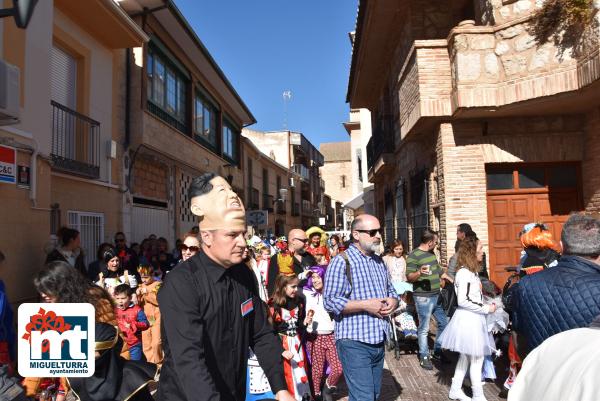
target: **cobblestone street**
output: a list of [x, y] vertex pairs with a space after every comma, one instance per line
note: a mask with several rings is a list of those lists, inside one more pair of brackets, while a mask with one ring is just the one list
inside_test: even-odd
[[[435, 364], [434, 370], [426, 371], [419, 366], [417, 354], [407, 353], [402, 353], [399, 360], [394, 359], [393, 351], [386, 353], [380, 401], [444, 401], [448, 400], [448, 392], [452, 375], [454, 371], [455, 362], [441, 366], [442, 370], [438, 370], [440, 364]], [[501, 388], [495, 383], [485, 383], [484, 388], [484, 393], [488, 401], [498, 401], [502, 399], [497, 396]], [[339, 400], [344, 401], [348, 400], [346, 387], [344, 383], [340, 383]], [[470, 395], [468, 388], [464, 388], [466, 393]], [[497, 373], [501, 375], [499, 368]]]

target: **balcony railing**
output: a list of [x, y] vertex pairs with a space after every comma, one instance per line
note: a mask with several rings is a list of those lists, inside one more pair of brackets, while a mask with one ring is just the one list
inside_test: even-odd
[[300, 203], [296, 202], [295, 202], [292, 207], [292, 210], [291, 215], [294, 216], [300, 216]]
[[388, 117], [383, 117], [377, 124], [376, 128], [373, 132], [373, 135], [367, 145], [367, 165], [370, 171], [382, 154], [387, 153], [394, 153], [394, 132], [392, 128], [391, 119]]
[[263, 210], [266, 210], [270, 212], [273, 212], [273, 207], [274, 199], [273, 195], [263, 194]]
[[259, 201], [259, 192], [256, 188], [251, 188], [250, 191], [250, 197], [249, 201], [248, 206], [247, 206], [249, 210], [257, 210], [260, 208]]
[[52, 111], [52, 140], [51, 157], [53, 161], [53, 168], [98, 180], [100, 176], [100, 123], [86, 116], [68, 108], [54, 101], [51, 101]]
[[310, 177], [310, 173], [309, 169], [305, 166], [301, 164], [294, 164], [292, 168], [293, 171], [301, 176], [302, 180], [309, 181]]

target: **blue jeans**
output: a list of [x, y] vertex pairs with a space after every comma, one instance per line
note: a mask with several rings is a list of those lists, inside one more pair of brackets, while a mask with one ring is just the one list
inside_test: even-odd
[[438, 339], [448, 323], [447, 318], [443, 309], [438, 303], [438, 297], [437, 295], [429, 297], [417, 296], [415, 294], [414, 299], [416, 308], [419, 319], [418, 332], [419, 355], [421, 358], [429, 355], [428, 338], [430, 319], [433, 314], [438, 326], [436, 338], [434, 345], [434, 353], [442, 350]]
[[365, 343], [348, 339], [341, 339], [336, 341], [336, 347], [342, 366], [345, 379], [349, 392], [349, 401], [373, 401], [378, 399], [380, 393], [383, 370], [384, 354], [385, 352], [383, 343], [375, 345]]
[[130, 360], [134, 361], [138, 361], [143, 360], [142, 344], [140, 343], [133, 345], [129, 346]]

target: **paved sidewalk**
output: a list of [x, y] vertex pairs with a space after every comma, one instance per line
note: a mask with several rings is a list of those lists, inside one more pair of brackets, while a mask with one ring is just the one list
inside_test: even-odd
[[[428, 371], [421, 368], [419, 364], [417, 354], [408, 353], [402, 353], [399, 360], [394, 359], [394, 353], [386, 351], [386, 354], [380, 401], [447, 401], [449, 388], [454, 371], [455, 362], [443, 365], [435, 364], [434, 370]], [[485, 383], [484, 388], [484, 393], [488, 401], [500, 401], [498, 394], [501, 388], [495, 383]], [[340, 382], [338, 400], [343, 401], [348, 401], [346, 383]], [[497, 374], [502, 377], [502, 372], [498, 368]], [[464, 391], [470, 395], [467, 387]]]

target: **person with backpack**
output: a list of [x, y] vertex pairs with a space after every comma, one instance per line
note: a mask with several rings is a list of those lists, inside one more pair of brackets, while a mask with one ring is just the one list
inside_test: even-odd
[[349, 393], [349, 401], [378, 399], [380, 393], [384, 354], [384, 342], [389, 333], [389, 325], [386, 318], [395, 310], [398, 304], [398, 296], [393, 286], [387, 269], [381, 257], [376, 254], [381, 244], [381, 226], [379, 220], [372, 215], [364, 214], [354, 218], [351, 227], [352, 243], [347, 250], [334, 258], [327, 269], [325, 278], [324, 301], [325, 309], [334, 315], [336, 346], [343, 370]]

